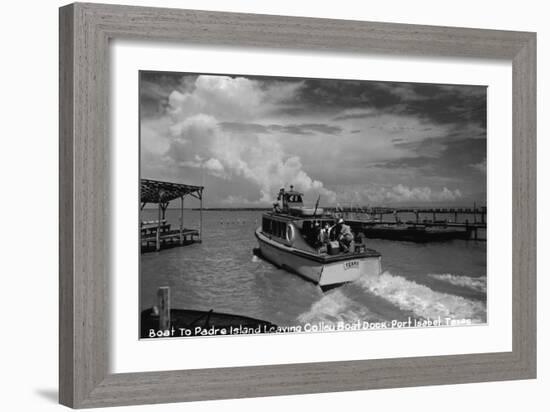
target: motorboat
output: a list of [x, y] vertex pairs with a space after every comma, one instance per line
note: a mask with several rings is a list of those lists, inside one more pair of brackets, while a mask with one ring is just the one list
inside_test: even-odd
[[306, 207], [303, 203], [303, 194], [290, 186], [290, 190], [281, 189], [271, 211], [262, 215], [262, 225], [256, 229], [255, 234], [259, 244], [259, 251], [262, 257], [279, 267], [298, 275], [320, 286], [324, 291], [346, 283], [354, 281], [364, 276], [377, 277], [381, 272], [381, 254], [374, 250], [367, 248], [362, 237], [349, 236], [349, 225], [347, 240], [343, 234], [346, 230], [346, 225], [342, 218], [326, 212], [319, 205], [319, 197], [314, 207]]

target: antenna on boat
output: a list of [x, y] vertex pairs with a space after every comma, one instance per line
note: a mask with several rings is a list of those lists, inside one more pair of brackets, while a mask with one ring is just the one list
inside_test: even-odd
[[318, 196], [317, 202], [316, 200], [315, 208], [313, 216], [314, 217], [316, 216], [316, 212], [317, 212], [320, 199], [320, 193]]

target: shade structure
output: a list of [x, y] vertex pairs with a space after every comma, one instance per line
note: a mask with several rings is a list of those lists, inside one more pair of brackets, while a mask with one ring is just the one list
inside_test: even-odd
[[[185, 184], [146, 179], [141, 179], [140, 184], [140, 200], [142, 209], [149, 203], [158, 204], [158, 220], [155, 222], [148, 222], [156, 224], [155, 237], [156, 251], [160, 250], [161, 242], [178, 236], [180, 244], [184, 244], [185, 234], [192, 231], [185, 230], [183, 221], [184, 207], [184, 198], [188, 195], [200, 200], [200, 206], [199, 231], [193, 231], [198, 233], [199, 241], [202, 241], [202, 196], [204, 187]], [[180, 226], [179, 230], [170, 230], [169, 225], [166, 225], [165, 214], [170, 202], [176, 199], [180, 199]], [[142, 238], [143, 236], [143, 222], [142, 224]]]
[[185, 184], [168, 182], [146, 179], [141, 179], [141, 184], [140, 197], [141, 203], [166, 203], [178, 198], [188, 195], [201, 199], [204, 186], [196, 186]]

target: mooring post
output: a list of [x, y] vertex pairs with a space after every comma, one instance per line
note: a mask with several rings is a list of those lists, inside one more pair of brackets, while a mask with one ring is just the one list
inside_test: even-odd
[[199, 242], [202, 243], [202, 239], [203, 223], [203, 189], [201, 188], [199, 194], [200, 192], [200, 207], [199, 226]]
[[169, 202], [166, 202], [161, 204], [162, 214], [162, 221], [163, 223], [166, 219], [166, 211], [169, 204]]
[[180, 245], [184, 244], [183, 243], [183, 238], [184, 220], [184, 196], [181, 196], [181, 205], [180, 224]]
[[158, 220], [157, 221], [156, 242], [156, 251], [159, 251], [160, 249], [160, 241], [161, 221], [161, 209], [160, 192], [159, 195], [158, 212], [157, 216]]
[[158, 296], [159, 321], [158, 330], [166, 330], [170, 329], [171, 322], [170, 313], [170, 289], [168, 286], [158, 287], [157, 298]]

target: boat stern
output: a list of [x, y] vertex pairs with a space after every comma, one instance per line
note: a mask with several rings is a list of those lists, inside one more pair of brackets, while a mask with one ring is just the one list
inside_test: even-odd
[[326, 264], [323, 268], [319, 280], [320, 287], [324, 290], [346, 283], [352, 282], [362, 277], [378, 277], [381, 273], [381, 258], [380, 254], [375, 256], [364, 257]]

